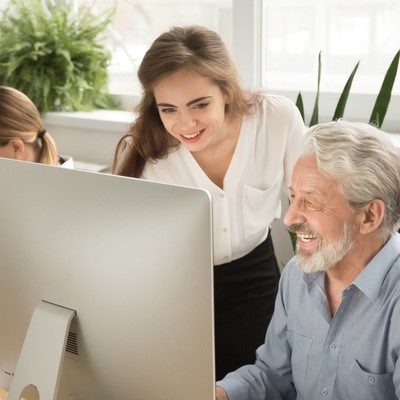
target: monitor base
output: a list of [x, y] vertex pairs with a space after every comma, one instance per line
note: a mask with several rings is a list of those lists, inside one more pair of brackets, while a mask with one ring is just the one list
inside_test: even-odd
[[40, 399], [57, 399], [58, 386], [66, 342], [71, 321], [75, 314], [75, 311], [67, 308], [43, 301], [38, 304], [33, 313], [10, 388], [7, 400], [19, 400], [25, 387], [33, 385], [38, 390]]

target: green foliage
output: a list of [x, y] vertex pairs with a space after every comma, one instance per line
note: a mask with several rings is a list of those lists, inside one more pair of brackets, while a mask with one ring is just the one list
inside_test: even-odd
[[388, 107], [390, 102], [392, 90], [395, 80], [397, 73], [400, 55], [400, 51], [398, 51], [395, 56], [390, 65], [386, 73], [379, 93], [372, 111], [369, 123], [373, 124], [378, 127], [381, 127]]
[[304, 121], [305, 121], [305, 117], [304, 106], [303, 100], [301, 92], [300, 91], [297, 97], [296, 102], [297, 103], [295, 103], [300, 113], [303, 120]]
[[[400, 55], [400, 51], [398, 51], [394, 57], [386, 73], [370, 117], [369, 122], [380, 128], [384, 120], [390, 101], [393, 87], [397, 74]], [[357, 71], [360, 62], [359, 60], [350, 75], [343, 89], [336, 107], [332, 120], [336, 120], [343, 117], [345, 109], [350, 92], [354, 77]], [[313, 111], [309, 125], [311, 127], [319, 122], [318, 108], [320, 97], [320, 84], [322, 65], [320, 51], [318, 58], [318, 75], [316, 97]], [[296, 104], [302, 116], [304, 123], [305, 121], [305, 115], [303, 101], [301, 93], [300, 91], [296, 100]]]
[[348, 98], [353, 81], [355, 75], [359, 65], [358, 61], [357, 63], [349, 77], [340, 96], [339, 100], [334, 113], [333, 119], [334, 121], [338, 119], [343, 118], [344, 113]]
[[319, 107], [320, 86], [321, 74], [322, 65], [321, 58], [321, 52], [320, 50], [318, 57], [318, 67], [317, 84], [317, 88], [315, 101], [313, 111], [310, 122], [310, 126], [314, 125], [318, 123]]
[[115, 108], [116, 104], [108, 92], [107, 86], [108, 82], [107, 67], [111, 59], [111, 52], [103, 45], [104, 33], [112, 21], [115, 11], [115, 6], [99, 15], [94, 15], [89, 5], [82, 6], [75, 14], [72, 9], [70, 1], [68, 5], [58, 5], [50, 0], [11, 0], [9, 6], [3, 13], [0, 20], [0, 84], [14, 87], [25, 93], [36, 105], [41, 113], [54, 110], [63, 111], [90, 110], [94, 108]]

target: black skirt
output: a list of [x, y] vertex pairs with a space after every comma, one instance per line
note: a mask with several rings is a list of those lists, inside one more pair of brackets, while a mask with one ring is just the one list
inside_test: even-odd
[[273, 312], [280, 274], [270, 234], [268, 238], [251, 252], [245, 256], [226, 264], [214, 266], [214, 291], [216, 379], [220, 380], [228, 373], [243, 365], [255, 363], [255, 351], [265, 340], [265, 334]]

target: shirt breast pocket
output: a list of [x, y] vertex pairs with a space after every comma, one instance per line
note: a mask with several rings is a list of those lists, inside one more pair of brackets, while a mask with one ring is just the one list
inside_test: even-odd
[[353, 386], [351, 393], [359, 393], [359, 398], [372, 400], [393, 399], [397, 398], [395, 393], [395, 389], [393, 381], [393, 372], [385, 373], [377, 373], [368, 371], [368, 369], [360, 364], [355, 358], [352, 362], [351, 375], [350, 381]]
[[251, 236], [267, 228], [277, 216], [280, 212], [280, 203], [283, 171], [281, 171], [273, 183], [264, 190], [245, 184], [243, 188], [243, 206], [244, 228], [244, 233], [246, 238]]

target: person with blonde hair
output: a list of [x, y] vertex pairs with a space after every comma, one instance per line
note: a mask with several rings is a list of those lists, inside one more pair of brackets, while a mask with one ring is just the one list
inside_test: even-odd
[[73, 162], [70, 157], [58, 155], [54, 140], [44, 127], [39, 111], [32, 101], [23, 93], [15, 88], [4, 86], [0, 86], [0, 157], [40, 163], [52, 165], [59, 165], [69, 168], [73, 168]]
[[293, 166], [298, 156], [299, 146], [305, 128], [299, 112], [293, 102], [284, 97], [270, 95], [262, 91], [246, 91], [241, 87], [237, 70], [223, 40], [216, 32], [201, 26], [172, 27], [158, 37], [149, 48], [142, 61], [138, 73], [143, 92], [136, 116], [128, 134], [121, 139], [116, 150], [113, 170], [115, 174], [205, 189], [211, 193], [213, 202], [215, 344], [216, 358], [216, 375], [219, 379], [232, 369], [255, 360], [255, 349], [263, 342], [266, 330], [273, 311], [280, 273], [275, 256], [270, 230], [271, 222], [280, 216], [282, 188], [287, 192]]

